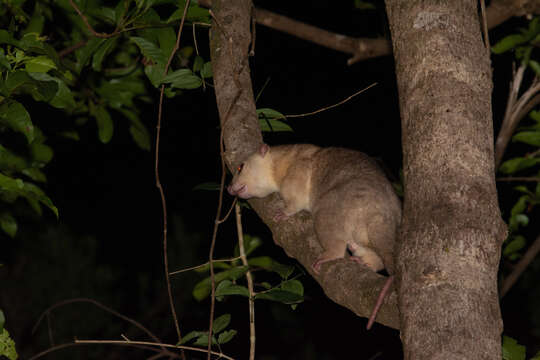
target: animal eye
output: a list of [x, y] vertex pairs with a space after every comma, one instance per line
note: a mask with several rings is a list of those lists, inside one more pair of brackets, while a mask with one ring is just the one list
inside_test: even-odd
[[244, 163], [240, 164], [237, 168], [237, 172], [240, 173], [242, 170], [244, 166]]

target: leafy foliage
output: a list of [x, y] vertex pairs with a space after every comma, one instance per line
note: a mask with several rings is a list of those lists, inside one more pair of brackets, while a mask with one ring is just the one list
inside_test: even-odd
[[4, 327], [5, 321], [5, 317], [2, 310], [0, 310], [0, 356], [4, 356], [11, 360], [16, 360], [18, 357], [15, 347], [15, 342], [11, 338], [8, 331]]
[[495, 44], [492, 48], [493, 53], [500, 54], [514, 49], [516, 58], [526, 64], [538, 75], [540, 75], [540, 64], [538, 61], [531, 58], [534, 49], [540, 42], [540, 17], [537, 17], [530, 21], [527, 28], [520, 28], [518, 33], [511, 34], [505, 37]]
[[[54, 134], [76, 140], [80, 138], [77, 128], [88, 126], [88, 120], [93, 119], [99, 140], [105, 144], [110, 142], [121, 118], [125, 118], [134, 141], [141, 149], [150, 150], [151, 142], [147, 126], [140, 116], [139, 104], [151, 101], [152, 90], [164, 85], [167, 96], [181, 95], [182, 90], [199, 88], [212, 75], [210, 63], [206, 62], [199, 56], [192, 60], [193, 49], [189, 47], [180, 50], [173, 59], [170, 73], [166, 76], [165, 68], [176, 41], [175, 29], [183, 13], [185, 1], [162, 0], [158, 1], [118, 1], [114, 7], [110, 2], [98, 0], [78, 1], [61, 0], [57, 1], [8, 1], [0, 7], [0, 200], [4, 203], [0, 212], [0, 228], [12, 238], [17, 233], [17, 224], [10, 207], [18, 198], [24, 198], [37, 213], [41, 214], [41, 206], [49, 207], [58, 217], [58, 210], [40, 186], [47, 181], [44, 169], [54, 156], [54, 150], [46, 144], [48, 121], [40, 121], [38, 127], [35, 120], [41, 115], [32, 111], [36, 102], [47, 104], [51, 114], [59, 113], [73, 121], [73, 125]], [[187, 13], [187, 22], [209, 23], [209, 13], [192, 2]], [[160, 13], [173, 14], [165, 19], [161, 19]], [[193, 70], [187, 67], [193, 61]]]
[[[519, 259], [527, 245], [526, 238], [520, 234], [520, 230], [529, 224], [529, 215], [540, 202], [540, 182], [528, 182], [524, 185], [517, 186], [513, 189], [521, 194], [511, 210], [508, 222], [509, 226], [509, 236], [504, 245], [503, 256], [510, 261]], [[532, 149], [522, 156], [516, 156], [503, 162], [498, 170], [504, 175], [519, 175], [524, 173], [533, 179], [540, 178], [540, 173], [538, 166], [540, 162], [540, 112], [533, 110], [528, 115], [529, 123], [519, 128], [512, 138], [512, 143], [520, 143]], [[516, 59], [533, 71], [536, 76], [540, 76], [537, 50], [534, 50], [540, 42], [540, 18], [536, 17], [529, 22], [527, 28], [522, 28], [516, 33], [506, 36], [493, 46], [492, 50], [496, 55], [513, 50]], [[530, 184], [534, 184], [533, 188]]]
[[[235, 330], [225, 330], [228, 326], [230, 324], [231, 316], [230, 314], [225, 314], [213, 320], [213, 326], [212, 345], [221, 345], [226, 343], [230, 341], [236, 335], [237, 331]], [[198, 346], [204, 347], [208, 346], [208, 331], [191, 331], [183, 337], [182, 341], [176, 345], [182, 345], [190, 342], [194, 340], [193, 345]]]

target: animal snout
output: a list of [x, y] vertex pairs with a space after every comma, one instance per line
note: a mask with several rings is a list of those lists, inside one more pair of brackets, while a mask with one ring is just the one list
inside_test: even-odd
[[246, 186], [245, 184], [239, 185], [230, 184], [227, 188], [228, 193], [233, 196], [237, 196], [239, 195], [245, 190]]

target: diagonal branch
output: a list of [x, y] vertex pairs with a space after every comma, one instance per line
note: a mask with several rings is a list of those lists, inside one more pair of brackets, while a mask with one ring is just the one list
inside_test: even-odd
[[[349, 66], [359, 61], [391, 54], [391, 45], [388, 39], [382, 37], [376, 38], [358, 38], [332, 32], [262, 9], [256, 8], [254, 14], [257, 23], [331, 49], [353, 55], [347, 62]], [[540, 3], [536, 0], [493, 0], [490, 5], [486, 10], [488, 28], [494, 28], [514, 16], [522, 16], [528, 14], [540, 14]], [[212, 0], [198, 0], [199, 5], [210, 8], [212, 5]]]
[[522, 259], [518, 262], [513, 270], [508, 277], [505, 278], [501, 286], [500, 293], [501, 298], [505, 296], [506, 294], [515, 283], [528, 266], [537, 255], [540, 251], [540, 236], [538, 236], [533, 243], [528, 249]]

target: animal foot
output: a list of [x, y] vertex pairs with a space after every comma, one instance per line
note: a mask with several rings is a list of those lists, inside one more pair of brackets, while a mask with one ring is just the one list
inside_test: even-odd
[[285, 220], [289, 218], [289, 215], [285, 214], [286, 213], [282, 210], [278, 210], [273, 218], [274, 221], [277, 222]]

